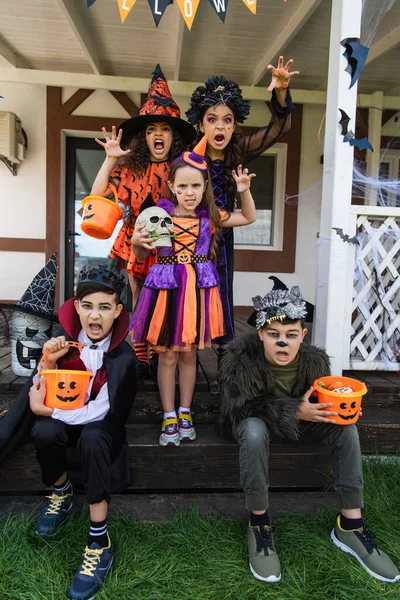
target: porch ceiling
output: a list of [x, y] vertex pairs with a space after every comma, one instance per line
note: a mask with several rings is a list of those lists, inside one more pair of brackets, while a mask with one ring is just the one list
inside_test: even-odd
[[[0, 0], [0, 67], [34, 69], [38, 70], [148, 78], [156, 63], [160, 63], [167, 77], [172, 80], [189, 81], [200, 81], [213, 74], [224, 74], [244, 85], [269, 85], [269, 75], [265, 68], [269, 62], [275, 63], [280, 52], [287, 58], [294, 58], [296, 67], [302, 74], [293, 82], [293, 86], [303, 89], [325, 90], [328, 61], [331, 0], [259, 0], [256, 17], [247, 9], [241, 0], [230, 0], [225, 24], [221, 23], [209, 3], [201, 0], [192, 29], [187, 30], [176, 3], [168, 7], [157, 30], [154, 24], [147, 0], [138, 0], [125, 22], [121, 24], [116, 0], [98, 0], [88, 9], [84, 0]], [[400, 61], [400, 0], [397, 0], [381, 24], [373, 41], [369, 61], [360, 78], [359, 91], [366, 94], [381, 89], [385, 94], [394, 95], [400, 94], [400, 80], [398, 72]]]

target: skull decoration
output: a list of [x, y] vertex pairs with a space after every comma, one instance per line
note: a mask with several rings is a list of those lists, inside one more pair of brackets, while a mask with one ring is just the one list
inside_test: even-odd
[[171, 247], [172, 244], [171, 239], [174, 233], [174, 228], [171, 216], [163, 209], [155, 206], [146, 209], [138, 216], [135, 224], [135, 228], [144, 227], [144, 229], [152, 239], [151, 246], [154, 247]]

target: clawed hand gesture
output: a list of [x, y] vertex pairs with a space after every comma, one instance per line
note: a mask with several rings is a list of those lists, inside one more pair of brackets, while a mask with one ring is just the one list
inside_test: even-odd
[[251, 174], [248, 173], [248, 169], [246, 168], [242, 170], [242, 165], [238, 165], [237, 174], [235, 170], [232, 171], [232, 175], [236, 183], [238, 193], [242, 193], [250, 189], [251, 180], [257, 175], [253, 173]]
[[111, 138], [109, 137], [105, 128], [103, 126], [102, 130], [104, 137], [106, 141], [104, 142], [95, 137], [96, 142], [103, 147], [108, 157], [113, 158], [118, 158], [126, 155], [130, 153], [130, 150], [123, 150], [120, 145], [122, 137], [122, 129], [119, 129], [117, 136], [116, 131], [116, 127], [112, 126]]
[[280, 90], [285, 89], [289, 86], [291, 78], [299, 74], [299, 71], [289, 72], [289, 69], [293, 63], [293, 59], [291, 59], [283, 66], [284, 59], [281, 55], [278, 60], [278, 64], [277, 68], [270, 64], [268, 65], [267, 69], [271, 72], [272, 80], [268, 90], [270, 93], [273, 89]]

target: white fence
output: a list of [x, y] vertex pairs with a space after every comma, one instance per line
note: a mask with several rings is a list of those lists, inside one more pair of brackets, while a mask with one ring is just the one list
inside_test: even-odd
[[352, 206], [351, 221], [349, 230], [350, 236], [356, 234], [358, 244], [353, 246], [353, 251], [349, 254], [354, 258], [349, 265], [349, 287], [352, 291], [352, 297], [348, 296], [348, 302], [351, 303], [350, 320], [348, 324], [345, 344], [346, 350], [343, 368], [358, 370], [400, 370], [400, 278], [399, 274], [400, 264], [400, 208], [386, 208], [370, 206]]

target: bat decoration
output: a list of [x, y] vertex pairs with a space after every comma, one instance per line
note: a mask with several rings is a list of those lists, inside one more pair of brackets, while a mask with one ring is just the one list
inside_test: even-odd
[[368, 149], [372, 151], [373, 153], [373, 147], [367, 138], [358, 139], [354, 138], [349, 140], [349, 142], [351, 146], [356, 146], [361, 150]]
[[[367, 138], [363, 138], [359, 139], [355, 138], [354, 132], [350, 130], [345, 133], [343, 140], [345, 142], [349, 142], [351, 146], [357, 146], [361, 150], [368, 149], [373, 152], [373, 147]], [[344, 127], [342, 124], [342, 134]], [[344, 112], [340, 108], [339, 111]], [[347, 127], [347, 122], [344, 126]]]
[[348, 72], [351, 78], [349, 89], [356, 83], [365, 65], [369, 51], [369, 48], [361, 44], [359, 38], [346, 38], [340, 42], [345, 49], [343, 56], [348, 60], [348, 65], [345, 70]]
[[344, 110], [339, 108], [339, 110], [341, 114], [341, 118], [339, 122], [341, 126], [341, 134], [345, 136], [348, 132], [348, 126], [351, 119], [350, 118]]
[[356, 236], [350, 238], [348, 234], [344, 234], [342, 228], [333, 228], [333, 229], [339, 236], [343, 241], [344, 242], [350, 243], [355, 245], [359, 245], [359, 242]]

